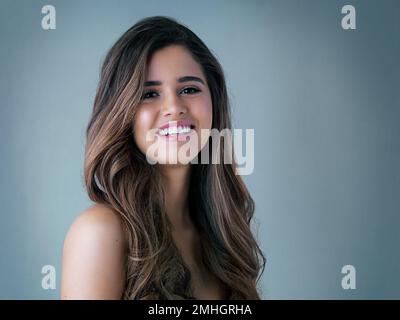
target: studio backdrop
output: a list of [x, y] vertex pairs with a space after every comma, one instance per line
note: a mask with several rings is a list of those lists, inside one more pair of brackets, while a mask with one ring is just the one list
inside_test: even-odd
[[144, 17], [160, 15], [171, 17], [186, 25], [202, 39], [217, 57], [225, 72], [232, 109], [234, 128], [254, 130], [254, 166], [243, 177], [256, 204], [252, 229], [267, 260], [260, 284], [263, 299], [367, 299], [400, 298], [400, 61], [400, 2], [395, 0], [305, 1], [232, 0], [208, 1], [134, 1], [54, 0], [44, 1], [0, 0], [0, 7], [0, 250], [0, 299], [59, 299], [63, 242], [68, 229], [78, 214], [91, 205], [84, 188], [83, 171], [85, 131], [91, 112], [101, 64], [107, 51], [125, 30]]

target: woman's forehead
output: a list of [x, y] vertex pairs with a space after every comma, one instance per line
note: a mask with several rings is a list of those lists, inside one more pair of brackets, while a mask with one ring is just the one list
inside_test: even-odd
[[154, 53], [149, 61], [146, 77], [146, 80], [151, 81], [174, 81], [182, 77], [190, 75], [200, 77], [204, 77], [201, 67], [196, 60], [194, 60], [190, 52], [185, 47], [178, 45], [172, 45], [167, 47], [166, 47], [159, 50]]

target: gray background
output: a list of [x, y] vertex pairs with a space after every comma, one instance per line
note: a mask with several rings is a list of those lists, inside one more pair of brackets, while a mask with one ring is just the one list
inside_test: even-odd
[[[89, 119], [101, 62], [110, 47], [124, 31], [141, 18], [154, 15], [169, 15], [186, 24], [201, 37], [217, 56], [224, 68], [234, 111], [235, 128], [255, 128], [255, 172], [244, 178], [256, 202], [255, 230], [258, 222], [258, 239], [268, 261], [261, 285], [264, 299], [309, 299], [400, 298], [400, 235], [400, 141], [399, 61], [400, 53], [400, 2], [394, 1], [148, 1], [144, 4], [136, 1], [2, 1], [0, 13], [0, 144], [1, 148], [0, 169], [0, 299], [57, 299], [59, 295], [62, 247], [65, 235], [73, 219], [91, 204], [84, 191], [82, 174], [85, 127]], [[357, 31], [341, 29], [341, 6], [351, 3], [357, 9]], [[47, 4], [56, 6], [57, 30], [45, 31], [41, 28], [41, 7]], [[41, 289], [41, 267], [48, 264], [55, 265], [57, 272], [57, 290]], [[341, 289], [341, 267], [347, 264], [355, 265], [357, 273], [357, 290]]]

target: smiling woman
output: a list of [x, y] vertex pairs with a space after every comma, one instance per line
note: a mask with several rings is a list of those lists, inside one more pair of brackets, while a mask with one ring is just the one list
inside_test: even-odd
[[[201, 150], [207, 142], [208, 137], [200, 134], [203, 129], [211, 129], [212, 123], [212, 100], [205, 76], [200, 66], [193, 58], [189, 51], [184, 46], [179, 45], [170, 45], [155, 52], [149, 60], [142, 103], [137, 108], [133, 126], [135, 141], [142, 152], [148, 155], [148, 149], [152, 144], [155, 149], [160, 151], [157, 157], [157, 162], [165, 164], [170, 163], [171, 154], [188, 140], [197, 150]], [[158, 129], [162, 138], [155, 142], [147, 138], [150, 129]], [[172, 145], [171, 141], [176, 141], [178, 145]], [[166, 145], [164, 141], [171, 142]], [[190, 139], [193, 135], [196, 139]], [[184, 170], [190, 169], [186, 166]]]
[[[261, 299], [256, 285], [264, 269], [265, 259], [251, 232], [250, 224], [254, 211], [254, 203], [240, 176], [235, 175], [236, 163], [207, 164], [170, 163], [166, 154], [158, 153], [158, 164], [148, 163], [146, 155], [153, 143], [163, 144], [167, 153], [187, 141], [202, 150], [211, 138], [200, 134], [200, 130], [231, 129], [230, 113], [224, 76], [219, 63], [201, 40], [189, 29], [172, 19], [164, 17], [151, 17], [140, 21], [122, 35], [110, 50], [105, 59], [90, 121], [87, 128], [84, 175], [89, 198], [96, 203], [80, 215], [69, 229], [64, 245], [61, 298], [70, 299]], [[147, 135], [150, 130], [156, 130], [157, 141], [149, 141]], [[224, 147], [218, 150], [220, 159]]]

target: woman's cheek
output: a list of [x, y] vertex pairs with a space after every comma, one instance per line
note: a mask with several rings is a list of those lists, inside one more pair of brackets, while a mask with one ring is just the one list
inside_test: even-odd
[[201, 101], [199, 101], [199, 103], [194, 110], [195, 110], [194, 115], [199, 122], [200, 127], [199, 128], [198, 132], [197, 132], [199, 136], [198, 139], [199, 146], [199, 150], [203, 149], [203, 148], [207, 142], [210, 135], [209, 134], [206, 129], [210, 130], [212, 125], [212, 104], [211, 99], [206, 98]]
[[139, 148], [144, 154], [146, 153], [149, 142], [146, 141], [147, 132], [151, 130], [152, 129], [151, 125], [154, 121], [154, 116], [153, 116], [151, 111], [146, 108], [143, 108], [138, 110], [134, 123], [134, 135], [135, 141]]
[[212, 112], [212, 105], [211, 100], [209, 94], [202, 94], [202, 95], [194, 97], [190, 97], [184, 102], [188, 107], [190, 113], [199, 124], [204, 128], [205, 124], [208, 122], [207, 120]]
[[212, 104], [211, 99], [206, 99], [206, 100], [202, 102], [200, 107], [198, 109], [199, 114], [198, 116], [201, 120], [201, 127], [205, 129], [211, 129], [212, 121]]

